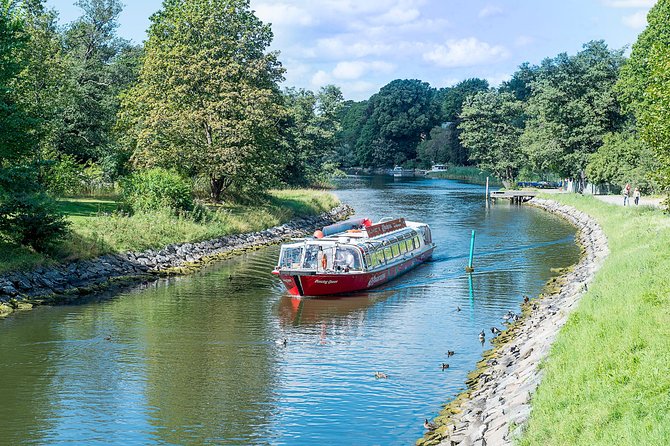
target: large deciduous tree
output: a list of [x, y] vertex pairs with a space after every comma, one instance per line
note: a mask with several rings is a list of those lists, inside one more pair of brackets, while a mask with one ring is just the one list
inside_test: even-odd
[[0, 168], [6, 167], [10, 164], [23, 161], [30, 150], [32, 145], [31, 137], [33, 132], [34, 123], [17, 99], [16, 80], [26, 63], [20, 57], [29, 39], [25, 29], [25, 22], [19, 14], [19, 5], [14, 0], [0, 0]]
[[602, 144], [604, 135], [619, 130], [625, 122], [613, 90], [623, 59], [622, 52], [609, 50], [603, 40], [586, 43], [582, 51], [573, 56], [563, 53], [554, 58], [543, 61], [539, 68], [536, 79], [531, 85], [532, 92], [526, 110], [529, 117], [525, 131], [521, 138], [522, 144], [535, 170], [556, 172], [561, 176], [585, 180], [585, 169], [590, 157]]
[[324, 179], [319, 177], [323, 174], [325, 164], [332, 163], [335, 157], [336, 142], [335, 135], [340, 129], [340, 124], [338, 118], [343, 102], [343, 97], [339, 88], [331, 84], [320, 89], [316, 94], [307, 90], [287, 89], [284, 95], [285, 101], [288, 111], [288, 118], [285, 124], [283, 141], [285, 145], [286, 167], [283, 180], [288, 184], [301, 185], [322, 183]]
[[366, 117], [367, 101], [362, 101], [358, 102], [352, 101], [345, 101], [342, 106], [338, 118], [341, 127], [336, 136], [337, 144], [336, 153], [337, 151], [336, 160], [339, 165], [345, 167], [351, 167], [355, 165], [357, 161], [355, 149], [362, 130]]
[[463, 146], [468, 149], [472, 160], [477, 162], [479, 166], [494, 173], [503, 181], [510, 182], [514, 180], [523, 162], [523, 157], [519, 141], [523, 130], [524, 122], [523, 104], [511, 93], [492, 90], [485, 92], [480, 92], [467, 99], [463, 105], [460, 117], [461, 121], [459, 125], [461, 132], [460, 136]]
[[418, 80], [395, 80], [384, 87], [368, 101], [365, 124], [362, 129], [357, 144], [357, 152], [362, 165], [379, 167], [397, 164], [416, 158], [416, 147], [421, 140], [426, 138], [429, 132], [439, 121], [439, 110], [434, 99], [435, 91], [429, 84]]
[[666, 188], [670, 188], [670, 0], [659, 0], [648, 14], [648, 26], [640, 35], [633, 46], [630, 58], [623, 66], [617, 89], [626, 108], [634, 113], [641, 137], [654, 151], [660, 163], [660, 184]]
[[25, 0], [21, 9], [25, 24], [25, 30], [27, 41], [19, 56], [24, 65], [14, 82], [18, 100], [24, 109], [34, 119], [33, 134], [36, 142], [32, 149], [31, 158], [40, 168], [38, 172], [42, 172], [43, 160], [52, 158], [57, 151], [57, 144], [64, 127], [66, 113], [72, 103], [71, 95], [73, 90], [71, 75], [71, 65], [63, 50], [61, 36], [58, 31], [56, 11], [45, 9], [44, 0]]
[[71, 66], [70, 72], [72, 87], [68, 93], [70, 100], [66, 112], [59, 143], [59, 151], [75, 156], [81, 161], [88, 160], [103, 161], [114, 156], [115, 142], [112, 132], [119, 106], [119, 93], [128, 87], [127, 78], [117, 71], [123, 67], [117, 64], [118, 59], [138, 50], [127, 41], [117, 37], [118, 17], [122, 10], [121, 0], [78, 0], [76, 4], [84, 13], [66, 29], [64, 36], [64, 47]]
[[591, 183], [608, 183], [623, 186], [627, 182], [643, 188], [646, 193], [654, 189], [656, 185], [652, 178], [653, 174], [658, 167], [650, 148], [636, 133], [629, 130], [618, 133], [613, 133], [605, 135], [603, 144], [596, 153], [592, 154], [586, 169], [586, 174]]
[[277, 174], [271, 165], [277, 158], [279, 125], [284, 115], [278, 83], [283, 79], [283, 70], [275, 53], [266, 51], [273, 37], [270, 27], [259, 20], [250, 9], [249, 0], [165, 0], [163, 9], [152, 16], [138, 85], [125, 94], [123, 99], [122, 128], [133, 133], [134, 159], [139, 165], [173, 167], [192, 174], [206, 175], [210, 182], [213, 199], [218, 200], [225, 189], [234, 184], [240, 188], [257, 190], [267, 185]]

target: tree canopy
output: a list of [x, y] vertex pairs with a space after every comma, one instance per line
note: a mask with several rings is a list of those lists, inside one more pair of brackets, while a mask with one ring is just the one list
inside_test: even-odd
[[633, 46], [630, 58], [623, 67], [621, 77], [617, 86], [622, 101], [637, 119], [641, 137], [654, 151], [660, 162], [659, 170], [661, 183], [666, 188], [670, 188], [670, 0], [659, 0], [648, 14], [648, 26], [640, 35]]
[[524, 159], [519, 142], [524, 123], [523, 105], [511, 93], [493, 90], [484, 92], [480, 92], [466, 99], [460, 116], [461, 142], [469, 151], [471, 159], [475, 161], [483, 168], [489, 170], [505, 181], [513, 181], [516, 177]]
[[395, 80], [385, 86], [369, 100], [364, 124], [361, 130], [360, 136], [356, 144], [359, 160], [364, 166], [388, 166], [416, 158], [416, 146], [421, 140], [426, 138], [430, 130], [439, 120], [439, 110], [434, 100], [435, 90], [428, 83], [417, 80]]
[[234, 183], [243, 188], [259, 190], [277, 174], [270, 166], [276, 155], [280, 118], [284, 115], [278, 83], [282, 80], [283, 70], [275, 53], [266, 51], [273, 37], [270, 27], [259, 20], [250, 9], [249, 0], [170, 0], [165, 2], [164, 8], [153, 16], [138, 84], [125, 94], [123, 100], [125, 128], [134, 132], [134, 159], [138, 165], [149, 166], [177, 167], [190, 174], [207, 176], [211, 184], [213, 198], [218, 200], [222, 191]]
[[613, 90], [623, 58], [622, 51], [611, 51], [603, 41], [595, 41], [585, 44], [582, 51], [573, 56], [563, 53], [552, 59], [544, 59], [537, 72], [537, 78], [531, 84], [531, 94], [528, 100], [526, 110], [528, 121], [521, 140], [525, 152], [535, 169], [539, 171], [550, 170], [563, 177], [584, 179], [586, 166], [590, 155], [598, 150], [606, 133], [619, 130], [625, 120], [621, 112]]

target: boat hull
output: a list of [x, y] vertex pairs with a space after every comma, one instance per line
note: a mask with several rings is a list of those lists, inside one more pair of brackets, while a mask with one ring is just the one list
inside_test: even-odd
[[369, 272], [332, 274], [292, 274], [280, 272], [279, 276], [290, 294], [297, 296], [320, 296], [350, 293], [373, 288], [388, 282], [405, 273], [432, 257], [433, 247], [421, 253], [384, 269]]

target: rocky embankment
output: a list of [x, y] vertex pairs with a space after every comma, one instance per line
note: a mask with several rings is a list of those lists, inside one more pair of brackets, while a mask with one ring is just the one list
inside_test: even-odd
[[5, 315], [16, 309], [27, 309], [37, 304], [49, 304], [70, 302], [83, 295], [109, 288], [114, 285], [127, 284], [147, 280], [168, 274], [186, 274], [210, 262], [264, 246], [278, 243], [294, 237], [302, 237], [318, 228], [346, 218], [354, 212], [349, 205], [341, 205], [318, 216], [297, 218], [282, 225], [257, 232], [223, 237], [216, 239], [194, 243], [171, 244], [162, 249], [106, 255], [95, 259], [75, 261], [70, 263], [38, 268], [29, 272], [17, 272], [0, 275], [0, 316]]
[[535, 199], [528, 203], [563, 217], [578, 228], [577, 240], [583, 250], [581, 259], [576, 266], [548, 284], [543, 295], [523, 305], [523, 318], [503, 332], [494, 342], [494, 349], [486, 353], [477, 370], [469, 376], [468, 389], [445, 408], [435, 422], [439, 427], [418, 441], [417, 445], [471, 446], [498, 446], [511, 444], [514, 438], [521, 435], [531, 410], [530, 399], [541, 381], [543, 372], [539, 367], [540, 362], [547, 357], [552, 344], [571, 311], [575, 307], [608, 253], [607, 239], [599, 225], [587, 215], [571, 207], [549, 200]]

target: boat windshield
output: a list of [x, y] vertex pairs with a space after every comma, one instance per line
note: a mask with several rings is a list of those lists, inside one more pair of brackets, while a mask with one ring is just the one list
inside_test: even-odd
[[343, 246], [338, 246], [335, 254], [334, 267], [335, 270], [362, 270], [362, 265], [359, 250], [353, 247]]
[[316, 270], [318, 265], [320, 246], [318, 245], [308, 245], [306, 251], [305, 256], [302, 267], [305, 269], [311, 269]]
[[294, 269], [300, 267], [300, 262], [302, 255], [303, 251], [303, 247], [285, 247], [282, 251], [280, 262], [280, 268]]

